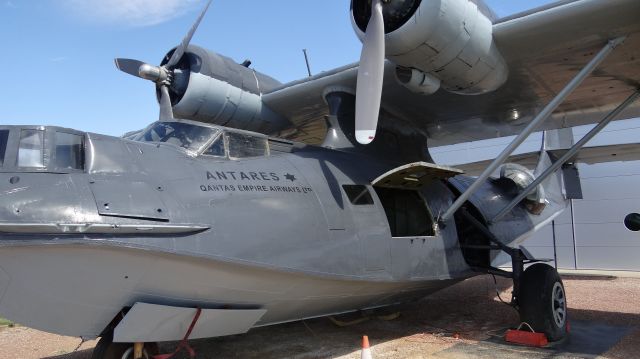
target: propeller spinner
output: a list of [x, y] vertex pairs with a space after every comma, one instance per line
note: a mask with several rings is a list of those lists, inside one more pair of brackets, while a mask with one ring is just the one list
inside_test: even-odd
[[155, 82], [160, 94], [160, 111], [159, 120], [173, 120], [173, 111], [169, 91], [173, 78], [173, 70], [185, 53], [192, 38], [200, 23], [207, 11], [212, 1], [213, 0], [209, 0], [192, 26], [181, 42], [177, 47], [166, 64], [159, 66], [151, 65], [138, 60], [122, 58], [116, 58], [115, 63], [116, 67], [127, 74]]
[[355, 125], [356, 133], [356, 140], [361, 144], [368, 144], [374, 140], [376, 132], [381, 100], [384, 71], [385, 49], [385, 32], [382, 6], [383, 0], [373, 0], [370, 19], [367, 26], [364, 38], [357, 78], [356, 103]]

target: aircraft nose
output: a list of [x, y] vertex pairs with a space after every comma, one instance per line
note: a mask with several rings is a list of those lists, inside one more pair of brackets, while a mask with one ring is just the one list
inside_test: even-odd
[[84, 215], [80, 209], [79, 193], [73, 179], [84, 174], [86, 134], [82, 132], [50, 126], [21, 126], [0, 126], [0, 232], [8, 233], [6, 228], [29, 224], [44, 225], [55, 223], [76, 223], [79, 216]]
[[15, 232], [15, 228], [31, 225], [36, 227], [64, 223], [77, 223], [81, 214], [79, 196], [70, 174], [33, 173], [6, 173], [0, 173], [0, 233], [10, 233]]

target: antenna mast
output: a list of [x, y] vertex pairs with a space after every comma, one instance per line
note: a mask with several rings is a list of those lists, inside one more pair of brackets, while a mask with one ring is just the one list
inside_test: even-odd
[[307, 49], [303, 49], [302, 51], [303, 51], [305, 59], [307, 69], [309, 78], [310, 77], [312, 77], [312, 73], [310, 67], [307, 51]]

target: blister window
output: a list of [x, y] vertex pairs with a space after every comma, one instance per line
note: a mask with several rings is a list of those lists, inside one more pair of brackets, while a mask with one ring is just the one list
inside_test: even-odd
[[55, 163], [57, 168], [72, 169], [84, 169], [84, 136], [62, 132], [56, 132], [55, 139]]
[[41, 168], [45, 167], [44, 160], [44, 130], [22, 130], [20, 137], [17, 166], [22, 167]]
[[8, 142], [9, 130], [0, 130], [0, 167], [2, 167], [4, 163], [4, 159], [6, 151], [7, 144]]

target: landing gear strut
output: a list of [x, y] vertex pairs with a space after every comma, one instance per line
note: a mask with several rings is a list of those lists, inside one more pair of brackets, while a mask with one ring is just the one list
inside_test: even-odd
[[[463, 218], [484, 236], [489, 242], [485, 249], [503, 251], [511, 257], [512, 265], [512, 273], [493, 267], [472, 267], [476, 271], [513, 279], [513, 290], [510, 305], [518, 310], [521, 322], [526, 323], [536, 332], [544, 333], [550, 341], [557, 341], [562, 339], [566, 336], [568, 323], [567, 316], [567, 304], [565, 290], [561, 279], [555, 268], [541, 262], [545, 261], [536, 259], [527, 251], [523, 248], [512, 248], [504, 244], [489, 231], [487, 227], [472, 215], [463, 207], [459, 212]], [[525, 264], [531, 264], [525, 271]]]
[[160, 352], [156, 343], [113, 343], [113, 333], [111, 332], [101, 337], [92, 354], [91, 359], [149, 359]]

